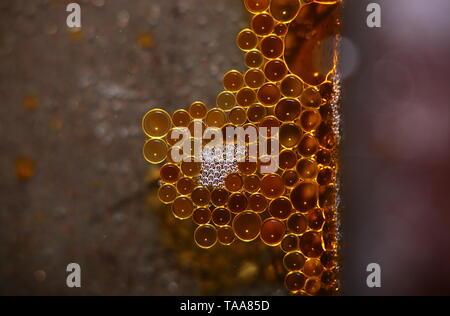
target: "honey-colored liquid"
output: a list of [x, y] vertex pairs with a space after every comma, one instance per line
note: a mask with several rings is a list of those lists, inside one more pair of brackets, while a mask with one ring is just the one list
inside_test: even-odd
[[287, 222], [287, 226], [289, 231], [294, 234], [299, 235], [303, 234], [306, 230], [308, 226], [307, 219], [303, 214], [298, 213], [294, 213], [288, 218]]
[[284, 197], [280, 197], [272, 201], [269, 208], [269, 212], [273, 217], [278, 219], [285, 220], [289, 217], [293, 210], [292, 209], [292, 205], [289, 199]]
[[246, 196], [244, 194], [240, 193], [235, 193], [230, 196], [227, 204], [230, 211], [234, 213], [238, 213], [242, 212], [247, 209], [248, 204], [248, 200]]
[[[297, 251], [291, 251], [293, 252], [288, 252], [288, 253], [284, 258], [284, 263], [283, 261], [285, 268], [289, 271], [299, 271], [303, 268], [306, 261], [306, 259], [301, 252]], [[292, 244], [289, 248], [293, 250], [297, 249], [297, 247]], [[296, 237], [288, 242], [296, 243], [294, 242], [298, 243], [298, 240], [295, 240]]]
[[307, 110], [302, 113], [300, 117], [300, 123], [302, 127], [302, 129], [306, 132], [313, 132], [318, 128], [322, 121], [321, 117], [320, 112], [313, 110]]
[[233, 228], [237, 237], [244, 241], [252, 241], [256, 239], [260, 234], [262, 222], [260, 216], [256, 213], [247, 211], [237, 215], [234, 219], [233, 224]]
[[289, 253], [296, 250], [299, 250], [299, 237], [293, 234], [286, 234], [283, 239], [280, 246], [281, 248], [285, 253]]
[[264, 62], [264, 57], [259, 51], [255, 50], [251, 51], [249, 51], [245, 56], [245, 62], [247, 66], [251, 68], [255, 68], [260, 67], [263, 62]]
[[288, 70], [283, 60], [273, 60], [271, 61], [270, 61], [265, 65], [264, 72], [267, 79], [274, 82], [281, 81], [286, 75], [288, 71]]
[[176, 198], [177, 196], [177, 189], [172, 185], [164, 185], [162, 186], [161, 186], [158, 192], [158, 196], [161, 201], [166, 204], [172, 203]]
[[199, 188], [195, 188], [191, 194], [191, 198], [195, 205], [200, 206], [205, 206], [209, 205], [211, 196], [210, 193], [210, 192], [207, 188], [203, 187], [197, 187]]
[[264, 72], [259, 69], [249, 69], [245, 74], [244, 78], [247, 86], [253, 89], [256, 89], [260, 87], [264, 84], [265, 80], [265, 76]]
[[181, 178], [177, 183], [177, 188], [178, 192], [182, 195], [188, 195], [192, 193], [195, 187], [195, 182], [191, 179], [193, 178]]
[[247, 116], [249, 121], [255, 123], [259, 123], [267, 114], [267, 110], [263, 105], [259, 104], [254, 104], [249, 108], [247, 112]]
[[191, 199], [187, 197], [178, 197], [174, 202], [172, 205], [172, 211], [175, 216], [176, 217], [180, 219], [185, 219], [189, 218], [192, 214], [194, 210], [194, 205]]
[[216, 190], [215, 188], [211, 194], [211, 200], [214, 206], [219, 207], [225, 206], [228, 200], [228, 198], [230, 194], [228, 190], [217, 188]]
[[195, 119], [203, 119], [206, 115], [208, 110], [205, 104], [201, 102], [195, 102], [190, 105], [189, 110], [190, 115]]
[[302, 136], [302, 132], [300, 127], [293, 123], [286, 123], [281, 126], [280, 131], [280, 143], [283, 147], [288, 148], [293, 148], [297, 146], [300, 141]]
[[267, 208], [269, 204], [268, 200], [264, 195], [256, 193], [256, 194], [251, 195], [249, 199], [249, 208], [253, 211], [260, 213], [264, 212]]
[[298, 118], [301, 112], [301, 107], [300, 102], [295, 99], [283, 99], [276, 105], [275, 110], [275, 114], [277, 118], [281, 121], [286, 122], [292, 122]]
[[167, 158], [168, 148], [166, 142], [160, 139], [151, 139], [144, 144], [144, 149], [143, 151], [145, 159], [149, 162], [153, 164], [157, 164], [162, 162]]
[[196, 230], [194, 234], [194, 239], [197, 244], [199, 247], [207, 249], [212, 247], [216, 244], [218, 236], [218, 234], [216, 228], [212, 225], [209, 224], [205, 225], [200, 225]]
[[289, 188], [294, 187], [300, 180], [300, 178], [298, 174], [295, 170], [288, 170], [284, 172], [282, 176], [285, 186]]
[[234, 107], [229, 113], [229, 121], [235, 125], [235, 126], [239, 126], [244, 124], [247, 120], [247, 114], [245, 109], [241, 107]]
[[297, 157], [296, 153], [294, 151], [286, 149], [287, 150], [284, 150], [280, 153], [279, 160], [280, 169], [284, 170], [288, 169], [292, 169], [296, 164], [298, 160]]
[[221, 128], [226, 122], [226, 116], [222, 109], [213, 109], [208, 112], [205, 120], [206, 124], [208, 127], [212, 127]]
[[260, 189], [261, 181], [258, 175], [252, 175], [250, 176], [245, 177], [244, 184], [244, 189], [249, 193], [257, 192]]
[[281, 176], [277, 174], [270, 174], [263, 177], [261, 183], [261, 192], [267, 197], [271, 199], [279, 197], [285, 192], [285, 187]]
[[243, 107], [247, 107], [255, 103], [257, 98], [256, 94], [254, 90], [249, 88], [244, 88], [239, 91], [236, 96], [237, 103], [238, 105]]
[[248, 29], [247, 29], [240, 32], [237, 38], [237, 44], [239, 48], [245, 51], [254, 49], [257, 45], [258, 43], [258, 38], [256, 34], [252, 31]]
[[197, 208], [193, 213], [192, 218], [195, 224], [199, 225], [203, 225], [209, 223], [211, 219], [211, 212], [209, 209], [205, 208]]
[[284, 46], [283, 40], [279, 37], [274, 35], [270, 35], [270, 36], [264, 38], [261, 42], [261, 51], [264, 56], [269, 59], [274, 59], [279, 57], [283, 54]]
[[286, 231], [286, 227], [284, 222], [275, 218], [271, 218], [264, 221], [261, 227], [261, 232], [260, 236], [262, 241], [266, 244], [270, 246], [276, 246], [280, 244], [284, 236]]
[[243, 86], [244, 84], [244, 80], [243, 76], [240, 72], [236, 71], [230, 71], [224, 76], [223, 83], [225, 89], [232, 92], [236, 92], [240, 90]]
[[[194, 241], [199, 247], [207, 249], [217, 244], [233, 247], [235, 243], [259, 240], [263, 244], [270, 247], [279, 247], [284, 254], [283, 264], [286, 272], [284, 283], [287, 290], [294, 295], [333, 295], [339, 292], [338, 227], [337, 221], [339, 120], [337, 103], [339, 99], [339, 81], [337, 75], [337, 45], [339, 38], [341, 1], [279, 0], [243, 0], [246, 9], [253, 15], [248, 26], [237, 35], [236, 44], [243, 51], [244, 62], [248, 69], [244, 71], [231, 70], [222, 77], [224, 90], [217, 95], [216, 104], [208, 108], [203, 102], [195, 101], [185, 110], [181, 109], [170, 115], [161, 109], [153, 109], [145, 115], [142, 124], [147, 139], [143, 151], [145, 159], [152, 164], [166, 163], [160, 169], [161, 186], [157, 194], [160, 201], [171, 206], [172, 214], [179, 219], [191, 219], [198, 226], [194, 233]], [[270, 139], [279, 135], [279, 170], [269, 174], [261, 174], [262, 163], [248, 160], [234, 163], [211, 174], [205, 162], [175, 162], [170, 151], [180, 139], [170, 139], [170, 133], [187, 127], [191, 134], [191, 147], [204, 141], [194, 137], [195, 126], [203, 133], [208, 127], [222, 129], [236, 126], [279, 128], [278, 134], [269, 131], [260, 135], [272, 146]], [[205, 177], [213, 179], [207, 185], [201, 181]], [[224, 136], [224, 140], [232, 144], [235, 140]]]
[[277, 85], [270, 83], [268, 83], [264, 85], [258, 90], [258, 94], [257, 94], [259, 102], [267, 106], [272, 106], [276, 104], [279, 100], [281, 97], [281, 93]]
[[275, 19], [281, 22], [286, 22], [291, 20], [294, 19], [298, 12], [299, 12], [300, 6], [301, 1], [295, 0], [272, 0], [271, 3], [270, 9], [271, 13]]
[[314, 136], [310, 134], [305, 134], [302, 138], [298, 147], [298, 153], [305, 157], [310, 157], [316, 154], [320, 147], [320, 145], [318, 139]]
[[243, 181], [242, 176], [236, 173], [232, 173], [234, 174], [229, 174], [225, 179], [225, 188], [231, 192], [236, 192], [240, 191], [243, 185]]
[[236, 239], [236, 237], [233, 228], [230, 226], [224, 226], [218, 228], [218, 239], [221, 244], [227, 246], [232, 244]]
[[289, 75], [284, 78], [280, 86], [281, 93], [286, 97], [295, 98], [299, 97], [302, 93], [304, 88], [303, 84], [299, 78], [295, 76], [291, 75]]
[[180, 170], [178, 166], [174, 164], [166, 164], [161, 168], [160, 172], [160, 176], [161, 180], [167, 183], [176, 183], [180, 176]]
[[232, 216], [229, 210], [225, 208], [216, 208], [212, 213], [212, 219], [213, 223], [217, 226], [223, 226], [227, 225], [231, 222]]
[[262, 36], [268, 35], [272, 33], [275, 23], [272, 17], [268, 14], [259, 14], [254, 17], [251, 23], [252, 28], [257, 35]]
[[226, 91], [225, 91], [221, 93], [220, 93], [217, 98], [217, 106], [222, 109], [226, 111], [233, 109], [236, 104], [236, 98], [234, 94]]
[[177, 110], [172, 116], [172, 121], [174, 126], [179, 127], [187, 127], [191, 121], [192, 119], [189, 113], [185, 110]]
[[170, 129], [172, 125], [172, 121], [170, 115], [166, 112], [162, 110], [156, 109], [151, 111], [147, 113], [143, 120], [143, 128], [148, 137], [157, 138], [166, 136]]
[[270, 0], [245, 0], [244, 2], [245, 6], [250, 12], [255, 13], [264, 11], [268, 8], [270, 4]]

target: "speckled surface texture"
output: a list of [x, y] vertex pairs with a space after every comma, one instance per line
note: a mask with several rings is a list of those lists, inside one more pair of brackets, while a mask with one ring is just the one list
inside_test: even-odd
[[[2, 0], [0, 4], [0, 132], [1, 136], [0, 149], [0, 294], [116, 294], [137, 295], [205, 294], [189, 269], [181, 269], [173, 252], [163, 245], [161, 234], [164, 227], [158, 224], [157, 201], [149, 207], [147, 196], [156, 192], [147, 185], [149, 168], [140, 153], [144, 140], [140, 126], [142, 116], [152, 107], [162, 107], [170, 111], [199, 99], [212, 106], [221, 87], [221, 78], [226, 71], [243, 66], [241, 53], [235, 45], [235, 36], [248, 22], [241, 0], [105, 0], [79, 1], [82, 8], [82, 32], [70, 33], [65, 24], [67, 1], [33, 0]], [[66, 267], [71, 261], [82, 265], [83, 288], [73, 291], [65, 286]], [[240, 294], [272, 294], [272, 289], [259, 288], [251, 290], [240, 289]], [[20, 179], [15, 169], [16, 164], [25, 168], [25, 179]], [[231, 293], [217, 289], [210, 293]]]

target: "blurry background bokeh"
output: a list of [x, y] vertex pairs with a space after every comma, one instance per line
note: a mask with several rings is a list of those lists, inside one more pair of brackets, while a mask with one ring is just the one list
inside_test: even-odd
[[[0, 8], [0, 294], [121, 295], [191, 295], [216, 294], [285, 295], [277, 250], [249, 245], [203, 251], [192, 245], [192, 226], [174, 220], [167, 208], [161, 207], [154, 196], [158, 174], [142, 158], [141, 151], [144, 140], [140, 126], [142, 116], [152, 107], [162, 107], [171, 111], [199, 99], [212, 106], [219, 91], [223, 74], [230, 69], [244, 70], [241, 53], [235, 45], [235, 36], [249, 22], [240, 0], [78, 0], [82, 7], [82, 29], [74, 31], [66, 27], [66, 6], [71, 0], [1, 0]], [[343, 294], [450, 294], [450, 211], [447, 201], [449, 166], [449, 103], [450, 41], [449, 1], [445, 0], [424, 1], [420, 0], [347, 0], [345, 8], [342, 65], [343, 86], [342, 209], [342, 262]], [[65, 287], [66, 267], [72, 261], [82, 266], [82, 289], [75, 290]], [[366, 25], [368, 2], [379, 2], [382, 7], [382, 28], [370, 30]], [[366, 287], [367, 265], [374, 262], [382, 266], [382, 289], [370, 289]]]
[[[373, 1], [347, 0], [344, 21], [345, 27], [343, 53], [344, 75], [349, 75], [344, 82], [344, 99], [342, 103], [344, 139], [342, 151], [343, 175], [343, 261], [344, 293], [374, 295], [380, 294], [397, 295], [450, 294], [450, 209], [448, 201], [450, 166], [450, 132], [449, 128], [450, 106], [449, 74], [450, 68], [450, 22], [446, 13], [450, 8], [450, 2], [445, 0], [424, 1], [416, 0], [395, 0]], [[369, 289], [362, 280], [369, 274], [365, 270], [369, 262], [380, 263], [382, 270], [382, 289]], [[364, 22], [368, 14], [365, 10], [369, 2], [378, 2], [382, 8], [382, 27], [378, 29], [368, 29]]]

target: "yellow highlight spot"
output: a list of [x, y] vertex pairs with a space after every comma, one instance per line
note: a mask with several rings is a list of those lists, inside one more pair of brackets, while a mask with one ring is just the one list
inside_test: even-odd
[[152, 34], [147, 32], [139, 35], [138, 40], [138, 44], [140, 48], [144, 49], [153, 48], [156, 44], [155, 40]]
[[28, 180], [32, 178], [35, 174], [35, 162], [31, 159], [27, 157], [22, 157], [18, 159], [17, 159], [15, 163], [15, 170], [17, 178], [21, 180]]
[[22, 105], [23, 105], [23, 107], [29, 110], [34, 110], [39, 107], [39, 102], [40, 104], [38, 97], [33, 95], [28, 95], [24, 97]]

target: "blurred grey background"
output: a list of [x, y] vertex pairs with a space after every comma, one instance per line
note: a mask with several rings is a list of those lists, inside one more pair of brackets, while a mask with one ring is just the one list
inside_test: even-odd
[[[414, 0], [387, 0], [381, 1], [347, 0], [344, 19], [344, 39], [341, 65], [344, 69], [344, 99], [342, 104], [344, 141], [342, 150], [343, 176], [343, 286], [344, 294], [373, 295], [450, 295], [450, 211], [448, 200], [450, 165], [449, 99], [450, 42], [448, 36], [450, 29], [450, 21], [447, 17], [450, 2], [445, 0], [424, 1]], [[369, 30], [366, 25], [366, 6], [372, 2], [380, 3], [382, 10], [382, 28]], [[366, 267], [371, 262], [380, 264], [382, 271], [382, 289], [369, 289], [363, 281], [367, 276]]]
[[[155, 199], [155, 172], [142, 160], [141, 151], [144, 139], [140, 127], [141, 116], [151, 107], [162, 107], [170, 111], [199, 99], [213, 106], [224, 73], [231, 69], [243, 70], [242, 54], [235, 46], [235, 35], [249, 23], [241, 0], [78, 0], [82, 7], [82, 29], [74, 32], [65, 27], [67, 0], [1, 0], [0, 8], [0, 295], [185, 295], [218, 294], [284, 295], [275, 259], [261, 249], [247, 255], [243, 249], [234, 251], [233, 271], [226, 271], [226, 263], [213, 261], [223, 249], [214, 254], [196, 253], [205, 266], [194, 262], [191, 236], [173, 227], [180, 227], [191, 233], [191, 227], [170, 221]], [[446, 15], [450, 7], [448, 1], [391, 0], [375, 1], [382, 5], [382, 29], [370, 29], [365, 25], [367, 0], [346, 0], [342, 65], [344, 91], [342, 104], [344, 141], [342, 151], [343, 178], [342, 243], [343, 293], [352, 295], [409, 294], [450, 294], [450, 243], [448, 231], [450, 220], [447, 198], [449, 167], [448, 81], [450, 44], [448, 38], [450, 23]], [[73, 290], [65, 287], [66, 267], [71, 261], [82, 265], [83, 289]], [[382, 289], [367, 289], [365, 267], [372, 262], [380, 263], [383, 272]], [[213, 283], [220, 276], [236, 275], [238, 287], [223, 280]], [[174, 240], [181, 236], [184, 240], [179, 246]], [[212, 261], [218, 270], [209, 269]]]

